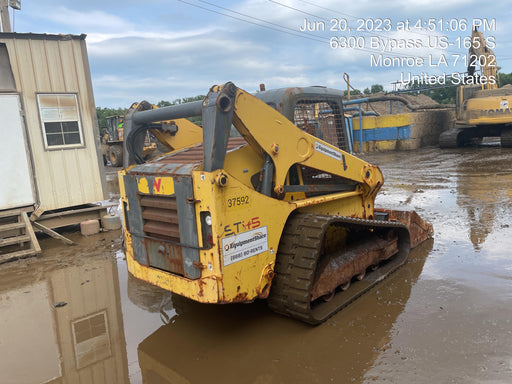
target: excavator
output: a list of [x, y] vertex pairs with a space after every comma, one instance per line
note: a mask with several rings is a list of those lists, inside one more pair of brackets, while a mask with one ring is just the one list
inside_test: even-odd
[[[320, 324], [374, 286], [406, 262], [411, 248], [433, 236], [433, 227], [415, 212], [375, 208], [375, 198], [384, 181], [380, 169], [346, 152], [347, 136], [340, 91], [323, 87], [288, 88], [251, 94], [230, 83], [213, 86], [204, 100], [157, 109], [146, 102], [139, 103], [125, 115], [125, 164], [119, 174], [127, 265], [131, 274], [137, 278], [198, 302], [220, 304], [244, 302], [266, 299], [272, 311], [312, 324]], [[168, 148], [169, 152], [146, 163], [141, 155], [144, 136], [148, 129]], [[202, 115], [201, 126], [192, 123], [189, 118]]]
[[[455, 148], [480, 143], [484, 137], [500, 137], [501, 147], [512, 147], [512, 87], [506, 86], [498, 89], [498, 69], [494, 52], [487, 44], [483, 34], [475, 27], [472, 32], [468, 58], [468, 79], [474, 79], [470, 83], [480, 83], [480, 85], [462, 85], [458, 87], [456, 97], [456, 119], [453, 127], [440, 134], [439, 143], [441, 148]], [[476, 67], [480, 67], [480, 73], [476, 73]]]

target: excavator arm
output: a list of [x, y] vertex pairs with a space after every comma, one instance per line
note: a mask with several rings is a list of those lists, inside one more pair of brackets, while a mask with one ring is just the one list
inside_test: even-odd
[[483, 85], [483, 89], [498, 89], [498, 72], [495, 55], [491, 48], [487, 46], [486, 40], [482, 33], [475, 27], [472, 32], [471, 39], [471, 45], [468, 54], [468, 65], [467, 70], [469, 76], [475, 76], [475, 72], [478, 65], [482, 75], [489, 79], [493, 78], [497, 81], [493, 82], [486, 81]]

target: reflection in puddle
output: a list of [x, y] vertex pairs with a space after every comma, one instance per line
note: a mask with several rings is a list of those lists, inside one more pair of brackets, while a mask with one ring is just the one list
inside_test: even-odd
[[202, 383], [206, 382], [225, 383], [280, 383], [349, 382], [353, 379], [358, 381], [388, 343], [388, 333], [408, 301], [412, 287], [418, 278], [433, 242], [429, 241], [413, 251], [410, 262], [381, 284], [321, 326], [314, 327], [270, 313], [264, 302], [223, 306], [199, 304], [177, 296], [172, 296], [173, 305], [177, 313], [170, 323], [162, 326], [140, 343], [138, 349], [139, 362], [144, 380], [150, 383]]
[[[78, 383], [84, 381], [98, 383], [128, 383], [128, 374], [124, 331], [120, 300], [117, 265], [111, 258], [78, 251], [78, 255], [45, 255], [44, 259], [32, 259], [5, 265], [0, 271], [0, 311], [2, 315], [0, 331], [0, 344], [2, 358], [0, 362], [0, 383]], [[79, 258], [87, 254], [86, 263]]]

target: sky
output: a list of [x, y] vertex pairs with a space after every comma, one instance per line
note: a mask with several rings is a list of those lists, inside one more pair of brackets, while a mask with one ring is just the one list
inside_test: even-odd
[[100, 107], [129, 107], [131, 103], [146, 100], [154, 103], [205, 94], [211, 86], [229, 81], [248, 92], [256, 92], [262, 83], [269, 89], [286, 87], [319, 85], [342, 89], [347, 87], [343, 75], [347, 72], [352, 86], [362, 90], [374, 84], [380, 84], [389, 91], [401, 84], [392, 84], [398, 81], [406, 83], [409, 75], [425, 77], [437, 84], [442, 82], [442, 76], [466, 71], [468, 37], [474, 23], [479, 23], [487, 43], [493, 47], [497, 64], [505, 74], [512, 72], [512, 43], [510, 22], [512, 13], [509, 1], [494, 1], [490, 7], [488, 2], [472, 0], [397, 0], [392, 2], [373, 0], [342, 1], [270, 0], [219, 1], [187, 0], [87, 0], [22, 0], [20, 11], [11, 12], [11, 25], [16, 33], [87, 34], [86, 39], [96, 105]]

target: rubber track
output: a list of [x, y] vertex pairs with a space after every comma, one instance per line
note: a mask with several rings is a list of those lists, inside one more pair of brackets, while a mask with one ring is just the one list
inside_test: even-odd
[[[279, 246], [275, 269], [276, 274], [268, 300], [269, 307], [276, 312], [312, 324], [318, 324], [323, 322], [350, 303], [403, 264], [409, 255], [410, 243], [408, 229], [404, 224], [393, 222], [368, 220], [336, 216], [327, 216], [297, 213], [288, 220]], [[316, 266], [320, 256], [320, 250], [324, 235], [328, 227], [335, 223], [341, 223], [347, 226], [355, 226], [371, 228], [381, 227], [399, 229], [401, 240], [399, 244], [399, 253], [391, 258], [392, 262], [388, 262], [386, 268], [380, 268], [372, 272], [368, 272], [364, 280], [354, 283], [347, 291], [337, 293], [332, 301], [326, 302], [312, 308], [310, 301], [310, 292], [314, 282]]]

